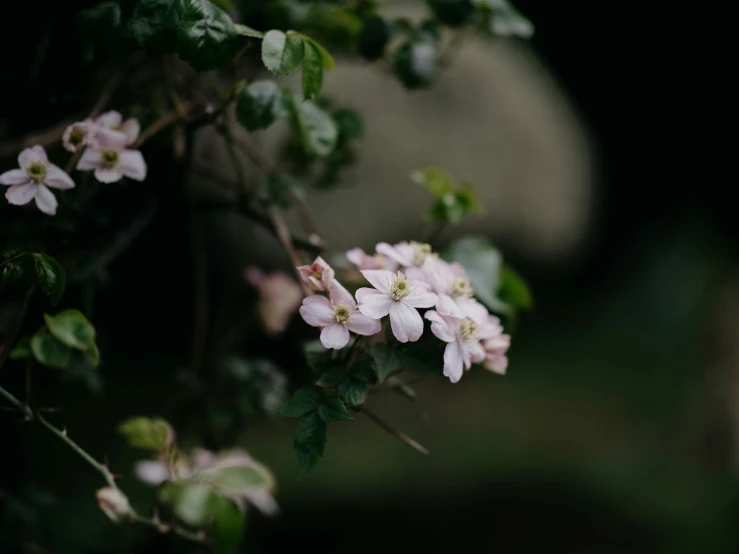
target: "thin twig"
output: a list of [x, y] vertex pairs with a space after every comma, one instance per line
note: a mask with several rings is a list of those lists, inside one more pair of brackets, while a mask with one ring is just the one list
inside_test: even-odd
[[36, 288], [35, 284], [29, 289], [24, 298], [10, 330], [0, 345], [0, 371], [5, 363], [17, 336], [29, 305], [30, 300]]
[[183, 119], [180, 112], [186, 117], [192, 108], [192, 104], [188, 102], [185, 102], [176, 109], [168, 113], [148, 127], [141, 133], [135, 142], [131, 146], [132, 149], [138, 149], [148, 140], [171, 125]]
[[401, 431], [393, 427], [384, 421], [378, 416], [367, 408], [363, 407], [360, 413], [364, 414], [380, 427], [406, 444], [416, 451], [424, 455], [430, 454], [430, 451], [413, 439]]

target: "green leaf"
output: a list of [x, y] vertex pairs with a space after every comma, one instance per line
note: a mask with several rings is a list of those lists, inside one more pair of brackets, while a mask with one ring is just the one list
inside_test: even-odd
[[182, 17], [178, 38], [180, 57], [189, 63], [194, 70], [201, 72], [210, 70], [223, 66], [231, 60], [238, 44], [238, 35], [230, 16], [208, 0], [185, 0], [185, 10]]
[[185, 9], [184, 0], [138, 0], [133, 10], [131, 18], [128, 22], [128, 28], [136, 43], [141, 47], [163, 53], [171, 53], [175, 51], [177, 46], [177, 35]]
[[437, 71], [437, 53], [435, 44], [428, 40], [407, 42], [397, 49], [393, 61], [393, 66], [395, 74], [408, 89], [415, 89], [429, 87]]
[[264, 37], [264, 33], [247, 26], [239, 23], [235, 23], [234, 26], [236, 30], [239, 35], [253, 38], [257, 38], [261, 39]]
[[121, 10], [118, 1], [108, 0], [91, 7], [81, 10], [76, 17], [76, 25], [83, 34], [100, 36], [100, 34], [107, 32], [119, 26], [121, 19]]
[[16, 345], [11, 351], [9, 355], [10, 359], [14, 360], [21, 359], [27, 359], [32, 356], [31, 347], [31, 341], [30, 337], [23, 337], [17, 341]]
[[357, 41], [357, 48], [360, 55], [366, 59], [372, 61], [381, 58], [391, 37], [390, 28], [387, 22], [382, 17], [375, 15], [365, 20], [363, 27]]
[[30, 345], [31, 351], [35, 359], [44, 366], [59, 369], [65, 369], [68, 365], [71, 359], [72, 351], [69, 347], [44, 329], [34, 335], [31, 339]]
[[321, 372], [327, 369], [331, 363], [331, 351], [326, 349], [318, 340], [304, 343], [302, 345], [305, 358], [307, 363], [310, 368], [317, 372]]
[[319, 458], [323, 456], [326, 440], [327, 442], [327, 424], [321, 418], [315, 410], [302, 416], [297, 426], [294, 438], [294, 447], [297, 452], [300, 466], [301, 474], [307, 474], [317, 463]]
[[322, 69], [331, 70], [335, 68], [335, 61], [332, 55], [320, 44], [309, 36], [293, 31], [288, 31], [288, 35], [300, 37], [305, 42], [306, 54], [307, 56], [307, 48], [310, 44], [318, 53], [321, 60]]
[[368, 384], [361, 380], [353, 377], [343, 382], [339, 387], [339, 393], [348, 406], [356, 410], [360, 409], [366, 400], [368, 388]]
[[94, 343], [90, 344], [87, 353], [90, 357], [91, 363], [95, 366], [99, 365], [100, 359], [100, 355], [99, 350], [96, 343], [92, 342]]
[[338, 136], [338, 130], [332, 118], [312, 101], [308, 100], [302, 102], [298, 99], [293, 97], [289, 103], [291, 111], [293, 125], [297, 133], [303, 149], [306, 153], [321, 157], [329, 155], [334, 149]]
[[303, 96], [307, 99], [313, 99], [320, 93], [323, 82], [323, 62], [319, 51], [311, 42], [305, 41], [305, 54], [303, 63], [302, 78], [302, 86]]
[[339, 366], [330, 369], [322, 373], [316, 384], [321, 387], [335, 387], [345, 380], [348, 375], [348, 371], [344, 366]]
[[304, 42], [301, 37], [275, 30], [271, 30], [265, 34], [262, 44], [262, 60], [266, 67], [276, 76], [286, 76], [296, 71], [300, 66], [304, 57]]
[[453, 193], [455, 188], [453, 181], [448, 172], [441, 168], [437, 167], [431, 167], [414, 171], [411, 175], [411, 179], [428, 190], [435, 198], [441, 198], [448, 194]]
[[371, 348], [370, 353], [373, 359], [375, 368], [379, 382], [381, 383], [394, 371], [400, 369], [400, 363], [394, 352], [389, 348], [387, 344], [377, 344]]
[[319, 390], [314, 387], [309, 387], [296, 390], [292, 397], [284, 404], [280, 410], [280, 415], [287, 417], [300, 417], [309, 412], [317, 407], [319, 395]]
[[216, 467], [204, 470], [197, 474], [197, 479], [209, 485], [222, 493], [231, 495], [240, 494], [246, 491], [262, 487], [268, 484], [268, 479], [266, 475], [255, 467], [245, 466], [230, 466], [226, 467]]
[[53, 317], [44, 313], [44, 318], [50, 332], [63, 343], [72, 348], [85, 351], [95, 344], [95, 329], [83, 314], [77, 310], [72, 309], [61, 312]]
[[318, 413], [322, 420], [328, 423], [351, 419], [352, 417], [348, 412], [341, 399], [337, 394], [331, 393], [325, 393], [321, 399], [321, 402], [318, 409]]
[[37, 281], [37, 277], [34, 263], [32, 257], [27, 255], [21, 255], [7, 262], [3, 268], [2, 279], [3, 288], [16, 289], [26, 288]]
[[243, 536], [245, 525], [245, 518], [243, 514], [236, 503], [230, 498], [222, 496], [218, 496], [212, 502], [211, 508], [213, 520], [211, 533], [216, 552], [232, 552], [240, 543]]
[[530, 308], [533, 304], [533, 298], [528, 286], [518, 272], [504, 263], [500, 271], [500, 286], [498, 290], [498, 299], [505, 303], [518, 308]]
[[237, 105], [237, 115], [240, 122], [247, 130], [252, 131], [268, 128], [274, 121], [286, 114], [283, 97], [283, 91], [274, 81], [266, 80], [253, 82], [241, 90], [238, 96]]
[[119, 432], [127, 437], [130, 446], [136, 448], [155, 451], [164, 451], [173, 441], [174, 433], [170, 425], [165, 420], [158, 418], [151, 419], [146, 417], [141, 416], [128, 419], [119, 425]]
[[428, 348], [422, 350], [418, 348], [412, 352], [402, 351], [397, 351], [396, 354], [403, 368], [409, 371], [420, 375], [431, 376], [439, 376], [443, 374], [443, 359], [432, 359], [428, 352]]
[[172, 507], [174, 514], [181, 520], [190, 525], [198, 527], [207, 524], [213, 516], [215, 506], [218, 502], [218, 496], [206, 485], [195, 481], [170, 481], [162, 486], [159, 492], [159, 498], [161, 502]]
[[476, 297], [491, 309], [500, 309], [500, 303], [497, 298], [497, 292], [500, 282], [500, 271], [502, 263], [502, 258], [498, 250], [486, 239], [482, 237], [466, 237], [455, 241], [443, 252], [443, 257], [449, 261], [460, 263], [464, 268], [474, 289]]
[[41, 289], [50, 299], [52, 305], [57, 303], [63, 295], [66, 287], [66, 276], [62, 267], [53, 257], [43, 254], [34, 253], [33, 256], [36, 271], [37, 281]]

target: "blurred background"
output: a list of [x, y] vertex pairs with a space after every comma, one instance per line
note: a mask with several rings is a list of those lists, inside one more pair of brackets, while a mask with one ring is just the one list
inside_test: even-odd
[[[535, 307], [518, 319], [506, 377], [474, 370], [455, 386], [439, 378], [416, 385], [418, 404], [380, 393], [369, 398], [374, 411], [427, 446], [431, 456], [417, 454], [361, 417], [331, 426], [325, 458], [309, 476], [299, 480], [292, 440], [295, 421], [263, 416], [247, 419], [239, 430], [238, 443], [276, 473], [281, 515], [271, 520], [250, 512], [246, 552], [470, 552], [499, 550], [526, 553], [733, 553], [739, 551], [739, 401], [739, 281], [734, 260], [737, 230], [728, 204], [711, 184], [692, 180], [685, 167], [685, 133], [668, 101], [680, 79], [666, 52], [667, 37], [653, 35], [665, 14], [644, 11], [626, 23], [597, 3], [517, 1], [516, 5], [536, 24], [531, 42], [467, 40], [433, 89], [409, 93], [394, 79], [363, 64], [342, 63], [326, 79], [326, 92], [364, 113], [366, 120], [358, 159], [338, 189], [311, 192], [308, 198], [322, 234], [336, 251], [418, 237], [420, 216], [431, 201], [408, 177], [413, 169], [436, 164], [476, 186], [486, 212], [441, 235], [438, 246], [467, 233], [487, 235], [528, 280], [535, 295]], [[190, 240], [181, 206], [176, 199], [160, 207], [150, 227], [108, 271], [116, 293], [102, 294], [96, 305], [96, 325], [106, 329], [100, 393], [77, 381], [41, 385], [39, 394], [63, 409], [63, 422], [96, 456], [107, 456], [133, 501], [145, 507], [154, 492], [137, 482], [131, 471], [136, 456], [113, 431], [120, 421], [137, 413], [174, 418], [183, 396], [172, 386], [186, 362], [191, 330]], [[100, 479], [40, 429], [0, 413], [0, 537], [0, 552], [14, 552], [22, 537], [27, 552], [185, 552], [199, 548], [109, 524], [93, 500]], [[242, 220], [203, 214], [212, 314], [222, 305], [243, 306], [245, 319], [251, 317], [255, 295], [242, 274], [247, 265], [288, 268], [277, 243]], [[299, 355], [284, 339], [254, 335], [244, 340], [244, 353], [275, 358], [291, 380], [307, 380]], [[220, 168], [226, 153], [207, 131], [198, 139], [201, 162]], [[293, 321], [287, 335], [312, 336], [300, 321]], [[413, 14], [415, 2], [396, 2], [387, 9]], [[218, 404], [192, 413], [218, 418]], [[152, 167], [152, 175], [163, 183], [175, 178]], [[259, 137], [267, 149], [277, 150], [275, 137]]]

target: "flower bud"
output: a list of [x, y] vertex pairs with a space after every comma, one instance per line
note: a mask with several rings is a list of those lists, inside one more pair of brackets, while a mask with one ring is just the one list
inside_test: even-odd
[[127, 518], [131, 513], [131, 508], [128, 499], [124, 493], [116, 487], [106, 487], [97, 491], [96, 496], [101, 510], [114, 522], [119, 523]]

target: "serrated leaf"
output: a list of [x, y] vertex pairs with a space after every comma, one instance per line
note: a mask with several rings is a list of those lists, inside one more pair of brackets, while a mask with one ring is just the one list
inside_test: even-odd
[[238, 23], [234, 24], [236, 31], [239, 35], [254, 38], [260, 38], [260, 39], [264, 37], [264, 33], [252, 28], [245, 25]]
[[296, 390], [292, 397], [284, 404], [280, 410], [280, 414], [285, 417], [300, 417], [309, 412], [317, 407], [319, 398], [319, 390], [314, 387], [309, 387]]
[[400, 369], [400, 362], [393, 351], [385, 344], [377, 344], [372, 347], [370, 353], [373, 360], [376, 373], [378, 378], [378, 382], [381, 383], [394, 371]]
[[331, 70], [335, 68], [335, 61], [332, 55], [319, 43], [310, 37], [301, 33], [294, 31], [288, 31], [288, 35], [296, 36], [304, 40], [307, 52], [307, 46], [310, 44], [319, 54], [321, 61], [322, 68], [326, 70]]
[[352, 418], [341, 399], [338, 395], [331, 393], [325, 393], [322, 397], [318, 409], [318, 413], [322, 420], [328, 423], [341, 421]]
[[238, 35], [230, 16], [220, 8], [214, 5], [208, 0], [185, 0], [185, 10], [182, 17], [178, 35], [178, 51], [181, 58], [186, 61], [197, 71], [201, 72], [210, 70], [223, 66], [231, 60], [238, 44]]
[[131, 17], [127, 25], [130, 32], [137, 44], [141, 47], [163, 53], [170, 53], [175, 51], [177, 47], [177, 35], [185, 9], [185, 0], [138, 0], [134, 7]]
[[62, 342], [68, 346], [80, 350], [87, 351], [95, 342], [95, 329], [83, 314], [77, 310], [71, 309], [60, 312], [55, 317], [44, 313], [44, 318], [50, 332]]
[[366, 400], [368, 388], [368, 384], [365, 382], [354, 377], [353, 377], [343, 382], [339, 387], [339, 392], [344, 401], [352, 408], [357, 410], [360, 409]]
[[348, 375], [348, 370], [342, 366], [329, 369], [322, 374], [316, 384], [322, 387], [334, 387], [340, 384]]
[[159, 498], [161, 502], [172, 507], [174, 514], [182, 521], [193, 526], [203, 526], [211, 520], [218, 497], [209, 486], [195, 481], [170, 481], [162, 486], [159, 492]]
[[35, 359], [44, 366], [59, 369], [65, 369], [68, 365], [71, 359], [72, 351], [69, 347], [44, 329], [34, 335], [31, 339], [30, 345], [31, 351]]
[[287, 114], [284, 103], [283, 91], [274, 81], [266, 80], [261, 80], [252, 83], [242, 89], [238, 96], [237, 105], [237, 115], [240, 123], [249, 131], [265, 129], [279, 118]]
[[334, 149], [338, 136], [338, 130], [332, 118], [312, 101], [308, 100], [302, 102], [297, 98], [292, 98], [289, 104], [291, 111], [293, 126], [297, 133], [303, 149], [306, 153], [321, 157], [328, 156]]
[[266, 67], [275, 75], [279, 77], [288, 75], [296, 71], [300, 66], [304, 57], [304, 41], [299, 37], [276, 30], [272, 30], [267, 32], [264, 36], [262, 44], [262, 60]]
[[436, 167], [430, 167], [423, 169], [414, 171], [411, 175], [411, 179], [429, 191], [435, 198], [439, 199], [450, 193], [453, 193], [455, 189], [453, 179], [446, 170]]
[[297, 426], [294, 438], [294, 447], [297, 453], [300, 466], [301, 474], [306, 474], [316, 465], [318, 461], [323, 455], [326, 441], [327, 441], [327, 424], [321, 418], [315, 410], [302, 416]]
[[62, 267], [53, 257], [44, 254], [32, 253], [36, 272], [37, 281], [41, 289], [49, 298], [52, 305], [56, 304], [60, 300], [64, 293], [66, 286], [66, 275]]
[[130, 446], [136, 448], [155, 451], [164, 451], [172, 442], [174, 435], [172, 428], [165, 420], [159, 418], [135, 417], [127, 420], [119, 425], [119, 432], [127, 438]]
[[305, 41], [304, 48], [304, 56], [302, 74], [302, 89], [304, 98], [309, 99], [313, 99], [320, 93], [323, 82], [323, 62], [319, 51], [311, 42]]

